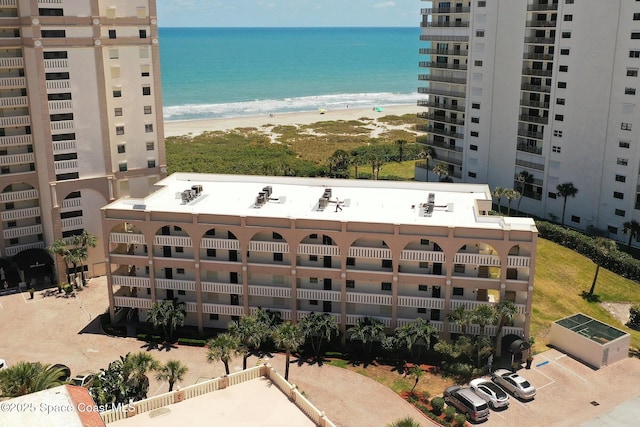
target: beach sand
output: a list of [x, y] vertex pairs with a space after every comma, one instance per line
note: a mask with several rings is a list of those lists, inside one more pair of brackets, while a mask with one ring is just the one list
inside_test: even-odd
[[304, 125], [323, 121], [350, 120], [357, 120], [361, 118], [368, 118], [374, 121], [378, 118], [390, 115], [416, 114], [421, 111], [416, 105], [397, 105], [395, 106], [382, 106], [383, 112], [375, 112], [372, 108], [333, 110], [328, 110], [322, 115], [319, 111], [309, 112], [281, 113], [281, 114], [254, 116], [199, 120], [165, 121], [164, 126], [165, 136], [198, 135], [206, 131], [226, 131], [238, 128], [271, 128], [275, 125]]

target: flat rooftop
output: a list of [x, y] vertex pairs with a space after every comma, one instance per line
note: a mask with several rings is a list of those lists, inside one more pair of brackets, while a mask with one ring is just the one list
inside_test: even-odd
[[559, 320], [554, 323], [572, 331], [600, 344], [604, 344], [629, 334], [623, 331], [608, 325], [590, 317], [579, 313]]
[[[531, 218], [522, 218], [478, 215], [478, 205], [483, 211], [491, 208], [491, 193], [487, 184], [428, 183], [419, 182], [354, 180], [202, 174], [192, 173], [175, 173], [156, 183], [157, 191], [142, 199], [124, 198], [107, 205], [104, 209], [153, 211], [158, 212], [194, 213], [248, 217], [283, 218], [439, 226], [454, 226], [498, 229], [502, 228], [535, 231], [535, 224]], [[201, 188], [201, 193], [188, 195], [192, 188]]]

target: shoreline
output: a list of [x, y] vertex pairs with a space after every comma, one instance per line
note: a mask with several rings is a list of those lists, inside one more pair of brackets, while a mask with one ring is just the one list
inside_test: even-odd
[[229, 131], [234, 129], [251, 127], [256, 128], [272, 127], [282, 125], [306, 125], [323, 121], [352, 120], [357, 120], [361, 118], [367, 118], [375, 121], [379, 118], [390, 115], [417, 114], [421, 109], [415, 104], [381, 106], [382, 112], [374, 111], [374, 107], [368, 108], [350, 108], [335, 110], [328, 110], [322, 114], [318, 111], [280, 113], [272, 115], [242, 116], [223, 118], [165, 121], [164, 125], [165, 137], [182, 136], [195, 136], [208, 131]]

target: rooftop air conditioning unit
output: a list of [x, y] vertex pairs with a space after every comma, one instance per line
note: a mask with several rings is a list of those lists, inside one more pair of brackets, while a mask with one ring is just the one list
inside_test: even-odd
[[265, 186], [262, 190], [266, 195], [267, 200], [272, 194], [272, 186]]

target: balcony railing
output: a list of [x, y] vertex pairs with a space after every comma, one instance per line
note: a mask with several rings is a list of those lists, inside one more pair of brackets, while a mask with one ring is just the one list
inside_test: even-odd
[[556, 25], [556, 21], [550, 21], [536, 20], [526, 21], [526, 27], [555, 27]]
[[421, 8], [421, 15], [442, 14], [451, 14], [470, 13], [470, 7], [438, 7], [436, 8]]
[[467, 64], [462, 64], [442, 63], [430, 61], [419, 61], [419, 67], [426, 68], [439, 68], [444, 69], [463, 70], [467, 70]]
[[424, 48], [420, 48], [419, 51], [420, 54], [434, 55], [453, 56], [468, 56], [468, 50], [454, 49], [442, 49]]
[[5, 147], [32, 144], [32, 135], [16, 135], [14, 136], [6, 136], [0, 137], [0, 147]]
[[411, 261], [428, 262], [445, 263], [445, 254], [442, 252], [432, 251], [410, 250], [404, 250], [401, 252], [400, 261]]
[[469, 35], [446, 35], [426, 34], [422, 34], [419, 39], [422, 41], [440, 41], [463, 42], [468, 42], [469, 39]]
[[300, 300], [315, 300], [324, 301], [341, 302], [341, 292], [335, 291], [320, 290], [304, 289], [297, 289], [297, 298]]
[[392, 254], [390, 249], [381, 248], [359, 247], [350, 247], [348, 253], [348, 257], [366, 258], [375, 259], [392, 259]]
[[457, 253], [454, 257], [454, 263], [457, 264], [482, 265], [483, 266], [500, 266], [500, 257], [496, 255], [475, 254], [469, 253]]
[[109, 242], [116, 244], [146, 244], [146, 240], [144, 235], [139, 233], [116, 233], [112, 232], [109, 236]]
[[300, 244], [298, 247], [298, 255], [309, 255], [332, 256], [340, 256], [340, 249], [338, 246], [330, 245], [308, 244]]
[[243, 295], [243, 286], [240, 284], [225, 283], [209, 282], [202, 282], [202, 291], [205, 292], [223, 294], [232, 294]]
[[5, 239], [9, 239], [35, 235], [42, 234], [43, 230], [42, 225], [39, 224], [35, 225], [22, 227], [8, 228], [3, 231], [3, 235]]
[[542, 147], [534, 146], [529, 145], [524, 143], [518, 143], [517, 148], [518, 152], [519, 151], [535, 154], [540, 155], [542, 154]]
[[185, 236], [176, 236], [156, 235], [153, 242], [154, 246], [163, 246], [186, 247], [192, 247], [192, 238]]
[[23, 154], [7, 155], [0, 155], [0, 165], [4, 166], [24, 164], [33, 163], [34, 161], [34, 153], [24, 153]]
[[28, 98], [25, 96], [20, 96], [18, 97], [0, 97], [0, 107], [24, 107], [28, 105]]
[[203, 238], [201, 244], [201, 248], [206, 249], [236, 250], [240, 249], [239, 241], [234, 239], [223, 239], [207, 238]]
[[439, 22], [427, 22], [421, 21], [421, 27], [428, 28], [462, 28], [469, 27], [469, 21], [461, 21]]
[[548, 115], [547, 117], [543, 117], [524, 114], [520, 114], [519, 116], [519, 120], [524, 122], [528, 122], [540, 124], [547, 124], [548, 122]]
[[32, 200], [38, 199], [38, 190], [32, 189], [30, 190], [25, 190], [21, 191], [9, 192], [0, 193], [0, 202], [4, 203], [21, 201]]
[[156, 279], [155, 287], [158, 289], [169, 289], [185, 291], [196, 291], [196, 285], [195, 281], [187, 280], [165, 279]]
[[30, 126], [30, 116], [26, 115], [22, 115], [19, 116], [0, 117], [0, 127], [21, 126]]
[[249, 285], [249, 296], [256, 296], [276, 298], [291, 298], [291, 289], [288, 287], [275, 286], [271, 286]]
[[8, 78], [0, 78], [0, 87], [7, 88], [12, 88], [25, 87], [26, 83], [25, 77], [12, 77]]
[[521, 89], [525, 91], [537, 92], [546, 93], [550, 93], [551, 91], [551, 87], [549, 86], [543, 85], [523, 84], [522, 83], [521, 88]]
[[545, 102], [536, 101], [524, 99], [520, 99], [520, 105], [523, 106], [538, 108], [549, 109], [549, 103]]
[[7, 256], [14, 256], [19, 253], [25, 250], [32, 249], [44, 249], [45, 247], [44, 242], [34, 242], [30, 243], [12, 246], [8, 246], [5, 251]]
[[440, 103], [430, 100], [418, 100], [417, 103], [418, 106], [427, 107], [446, 110], [450, 111], [465, 112], [465, 105], [461, 103], [461, 104], [454, 105], [449, 103]]
[[431, 309], [444, 309], [444, 299], [436, 298], [420, 297], [402, 296], [398, 296], [398, 307], [422, 308]]
[[[417, 117], [421, 119], [430, 120], [438, 122], [447, 123], [462, 126], [465, 124], [465, 121], [460, 119], [455, 119], [441, 115], [437, 115], [432, 113], [418, 113]], [[417, 130], [425, 130], [419, 128], [420, 124]]]
[[438, 135], [446, 136], [452, 138], [461, 139], [465, 138], [463, 134], [458, 132], [453, 132], [449, 130], [436, 128], [432, 126], [426, 125], [428, 126], [422, 125], [417, 125], [417, 130], [427, 132]]
[[537, 69], [527, 68], [523, 68], [522, 72], [524, 76], [525, 75], [535, 76], [550, 77], [552, 76], [552, 71], [550, 70]]
[[554, 59], [554, 57], [552, 54], [538, 53], [532, 53], [527, 52], [523, 53], [523, 59], [528, 60], [550, 61]]
[[150, 288], [150, 278], [146, 277], [126, 276], [118, 275], [112, 275], [112, 285], [133, 287], [142, 288]]
[[521, 136], [529, 138], [539, 139], [543, 139], [543, 132], [538, 132], [530, 131], [523, 129], [518, 129], [518, 135]]
[[542, 44], [551, 45], [555, 44], [555, 38], [541, 37], [525, 37], [525, 43], [532, 44]]
[[516, 165], [531, 169], [539, 170], [543, 172], [545, 168], [544, 164], [538, 164], [533, 162], [525, 161], [520, 159], [516, 159]]
[[2, 221], [12, 221], [29, 218], [38, 217], [40, 216], [40, 207], [31, 207], [31, 208], [8, 210], [2, 212], [1, 217]]
[[458, 98], [462, 99], [466, 98], [466, 92], [459, 92], [451, 90], [447, 90], [428, 88], [420, 87], [422, 88], [418, 88], [418, 93], [433, 95], [437, 95], [449, 97], [454, 98]]
[[74, 140], [68, 140], [64, 141], [54, 141], [52, 144], [54, 154], [59, 154], [65, 152], [71, 152], [76, 151], [76, 141]]
[[558, 9], [558, 5], [557, 3], [555, 3], [550, 4], [538, 4], [528, 5], [527, 7], [527, 11], [551, 11], [556, 10]]
[[152, 302], [151, 304], [151, 299], [143, 298], [129, 297], [116, 296], [114, 299], [114, 305], [117, 307], [121, 307], [138, 308], [147, 309], [151, 308]]
[[70, 87], [70, 80], [50, 80], [46, 81], [46, 87], [48, 90], [61, 89], [69, 89]]
[[68, 68], [69, 64], [68, 63], [68, 59], [46, 59], [48, 60], [44, 60], [44, 65], [45, 69], [52, 69], [57, 68], [59, 69]]
[[242, 306], [228, 305], [216, 304], [202, 303], [202, 309], [205, 314], [214, 314], [234, 316], [240, 316], [244, 315], [244, 310]]
[[429, 81], [449, 83], [457, 84], [462, 85], [466, 85], [466, 78], [457, 78], [446, 76], [441, 76], [432, 74], [428, 75], [422, 74], [418, 76], [420, 81]]
[[[451, 145], [447, 142], [443, 142], [434, 140], [432, 136], [416, 137], [416, 142], [423, 144], [427, 144], [437, 148], [442, 149], [448, 150], [456, 152], [463, 152], [463, 148], [457, 146]], [[438, 161], [440, 158], [438, 155]]]
[[391, 295], [374, 294], [364, 293], [351, 292], [347, 292], [346, 299], [346, 303], [364, 304], [373, 305], [385, 305], [390, 306], [392, 301]]
[[276, 253], [290, 253], [289, 245], [286, 243], [280, 242], [258, 241], [251, 241], [249, 244], [249, 251], [261, 252]]

